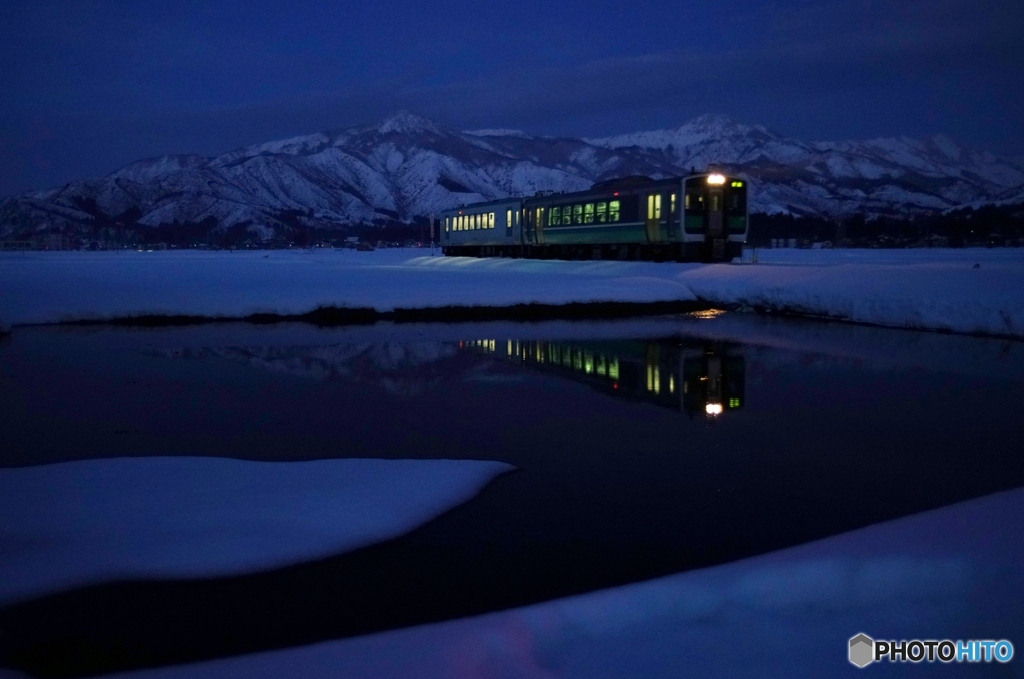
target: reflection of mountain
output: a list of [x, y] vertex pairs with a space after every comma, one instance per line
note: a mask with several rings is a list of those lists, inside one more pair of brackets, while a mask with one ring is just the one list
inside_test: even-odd
[[270, 346], [189, 348], [166, 351], [162, 355], [174, 358], [201, 359], [215, 358], [226, 359], [272, 372], [324, 381], [338, 379], [353, 382], [372, 382], [397, 395], [410, 396], [419, 393], [440, 377], [441, 369], [434, 365], [456, 354], [455, 346], [438, 342], [421, 342], [402, 344], [356, 344], [317, 346]]
[[640, 400], [691, 414], [701, 414], [713, 419], [725, 411], [739, 409], [745, 401], [745, 359], [725, 343], [676, 338], [656, 341], [620, 340], [581, 342], [561, 342], [498, 340], [483, 340], [460, 343], [460, 347], [494, 356], [557, 376], [585, 383], [609, 395]]
[[[727, 410], [735, 410], [744, 404], [745, 360], [732, 346], [719, 342], [676, 338], [663, 340], [614, 340], [579, 342], [498, 339], [461, 341], [457, 343], [433, 342], [329, 345], [325, 346], [275, 346], [188, 348], [161, 352], [168, 357], [194, 359], [226, 359], [271, 372], [323, 381], [342, 380], [352, 383], [373, 383], [393, 395], [412, 397], [444, 379], [457, 378], [480, 382], [507, 382], [519, 379], [505, 371], [493, 372], [495, 365], [521, 365], [553, 375], [584, 383], [609, 395], [648, 402], [690, 414], [706, 415], [711, 420]], [[485, 356], [496, 361], [449, 364], [444, 361], [459, 354]]]

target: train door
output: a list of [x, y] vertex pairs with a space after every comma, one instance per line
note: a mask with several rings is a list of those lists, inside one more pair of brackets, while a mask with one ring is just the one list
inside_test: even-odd
[[708, 190], [708, 220], [707, 225], [708, 231], [707, 235], [711, 245], [711, 258], [717, 260], [725, 257], [724, 208], [724, 193], [722, 188], [716, 187]]
[[647, 197], [647, 204], [646, 231], [647, 241], [653, 243], [660, 241], [660, 225], [662, 205], [662, 195], [658, 193], [656, 194], [649, 194]]

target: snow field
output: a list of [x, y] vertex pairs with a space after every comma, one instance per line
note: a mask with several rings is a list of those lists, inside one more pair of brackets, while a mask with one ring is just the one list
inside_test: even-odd
[[757, 262], [713, 265], [606, 261], [579, 262], [431, 257], [426, 250], [397, 250], [360, 252], [338, 250], [215, 252], [211, 251], [0, 253], [0, 321], [13, 325], [153, 314], [240, 317], [254, 313], [301, 314], [321, 306], [362, 307], [384, 312], [399, 308], [429, 308], [451, 306], [501, 306], [529, 303], [699, 301], [714, 305], [737, 305], [895, 327], [1024, 338], [1024, 251], [1015, 249], [971, 250], [759, 250]]
[[137, 578], [195, 578], [237, 574], [326, 557], [401, 535], [474, 496], [495, 477], [514, 468], [504, 463], [480, 461], [343, 459], [295, 462], [258, 462], [204, 457], [158, 457], [89, 460], [0, 471], [0, 604], [110, 580]]

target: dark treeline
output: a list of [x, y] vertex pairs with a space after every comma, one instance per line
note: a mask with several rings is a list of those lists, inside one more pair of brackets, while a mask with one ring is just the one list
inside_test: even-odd
[[[212, 216], [197, 222], [176, 222], [154, 226], [139, 224], [140, 213], [133, 209], [114, 217], [105, 215], [90, 204], [81, 204], [81, 208], [93, 214], [92, 222], [61, 232], [40, 233], [27, 227], [12, 239], [36, 239], [41, 247], [48, 247], [46, 238], [59, 234], [64, 248], [95, 248], [140, 246], [181, 248], [308, 247], [315, 245], [342, 245], [351, 236], [375, 246], [379, 243], [430, 243], [430, 227], [427, 218], [416, 218], [410, 224], [386, 217], [371, 223], [344, 225], [313, 220], [306, 214], [294, 210], [274, 215], [276, 223], [272, 229], [252, 230], [246, 223], [223, 228]], [[755, 213], [750, 216], [749, 247], [771, 247], [773, 243], [805, 247], [816, 243], [850, 247], [959, 247], [975, 245], [1002, 246], [1024, 246], [1024, 204], [1010, 206], [990, 206], [906, 217], [869, 217], [854, 215], [840, 219], [821, 217]], [[434, 241], [438, 240], [440, 224], [435, 221]], [[272, 232], [270, 239], [262, 236]]]
[[748, 244], [753, 247], [769, 247], [774, 239], [796, 240], [799, 245], [828, 242], [836, 246], [861, 247], [884, 247], [937, 246], [961, 247], [969, 245], [1024, 245], [1024, 204], [1009, 206], [987, 206], [976, 209], [966, 208], [946, 213], [934, 213], [905, 217], [879, 217], [867, 218], [863, 215], [853, 215], [842, 219], [785, 215], [751, 214]]

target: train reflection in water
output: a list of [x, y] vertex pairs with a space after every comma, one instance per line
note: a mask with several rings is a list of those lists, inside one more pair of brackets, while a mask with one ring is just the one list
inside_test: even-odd
[[478, 340], [459, 342], [460, 349], [483, 353], [586, 384], [603, 392], [619, 397], [635, 399], [682, 411], [690, 415], [699, 414], [713, 420], [725, 412], [742, 408], [745, 402], [745, 361], [738, 348], [722, 342], [674, 338], [659, 340], [616, 340], [583, 342], [561, 341]]

